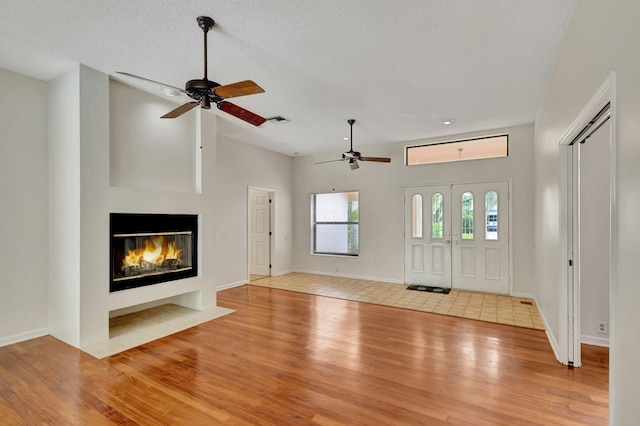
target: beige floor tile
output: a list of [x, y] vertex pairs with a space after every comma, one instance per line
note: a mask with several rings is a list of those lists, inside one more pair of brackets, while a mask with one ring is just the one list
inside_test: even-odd
[[402, 285], [299, 273], [294, 273], [279, 277], [269, 277], [250, 283], [255, 285], [289, 290], [338, 298], [435, 313], [531, 328], [544, 329], [544, 324], [534, 303], [531, 299], [466, 291], [453, 289], [448, 295], [442, 294], [406, 290], [406, 285]]

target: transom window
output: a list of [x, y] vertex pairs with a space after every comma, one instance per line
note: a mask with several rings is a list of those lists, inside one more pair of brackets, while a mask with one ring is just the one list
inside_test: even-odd
[[430, 144], [411, 146], [406, 147], [406, 165], [418, 165], [461, 161], [494, 158], [504, 157], [508, 156], [508, 135], [495, 136]]
[[312, 235], [312, 254], [318, 254], [352, 256], [358, 256], [359, 252], [359, 195], [358, 191], [346, 192], [322, 193], [311, 195]]

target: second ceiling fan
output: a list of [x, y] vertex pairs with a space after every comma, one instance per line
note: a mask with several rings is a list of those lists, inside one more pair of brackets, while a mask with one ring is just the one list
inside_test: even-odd
[[165, 114], [160, 118], [174, 118], [178, 117], [199, 105], [203, 109], [210, 109], [212, 103], [216, 104], [217, 108], [255, 126], [259, 126], [264, 123], [266, 119], [224, 99], [254, 94], [265, 92], [262, 88], [252, 81], [247, 80], [227, 85], [222, 85], [207, 79], [207, 33], [216, 24], [212, 18], [204, 16], [199, 16], [196, 21], [204, 33], [204, 78], [187, 81], [183, 89], [125, 72], [116, 72], [119, 74], [162, 85], [185, 94], [194, 100], [184, 104]]
[[316, 164], [339, 161], [348, 161], [350, 166], [351, 170], [355, 170], [359, 168], [358, 160], [359, 161], [380, 162], [385, 163], [391, 163], [391, 158], [375, 157], [365, 157], [361, 155], [361, 153], [353, 150], [353, 124], [357, 120], [353, 119], [346, 120], [350, 126], [350, 150], [346, 152], [342, 153], [341, 159], [336, 160], [332, 160], [315, 163]]

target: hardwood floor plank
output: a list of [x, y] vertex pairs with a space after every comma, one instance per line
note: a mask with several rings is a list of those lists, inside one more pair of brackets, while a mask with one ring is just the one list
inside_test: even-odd
[[143, 425], [274, 425], [309, 424], [322, 425], [491, 425], [606, 424], [608, 415], [608, 352], [605, 348], [583, 347], [583, 367], [570, 370], [556, 361], [543, 331], [252, 286], [243, 286], [219, 292], [218, 303], [237, 312], [99, 361], [48, 336], [0, 348], [0, 424]]

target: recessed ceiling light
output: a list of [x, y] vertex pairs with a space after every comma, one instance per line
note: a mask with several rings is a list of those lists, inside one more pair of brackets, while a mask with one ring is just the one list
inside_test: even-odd
[[447, 125], [451, 125], [453, 124], [453, 120], [444, 120], [443, 119], [442, 124]]
[[170, 96], [174, 97], [180, 95], [181, 92], [179, 90], [172, 88], [166, 88], [164, 89], [164, 93], [166, 96]]

